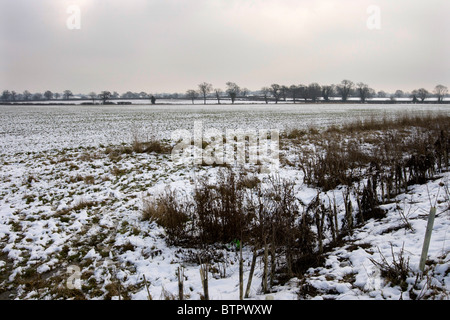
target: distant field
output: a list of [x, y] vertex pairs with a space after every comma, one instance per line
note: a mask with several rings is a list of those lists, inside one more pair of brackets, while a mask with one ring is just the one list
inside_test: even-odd
[[421, 112], [437, 112], [450, 113], [450, 105], [427, 104], [407, 105], [346, 104], [326, 105], [260, 104], [244, 105], [184, 105], [171, 105], [85, 106], [34, 106], [30, 105], [12, 106], [0, 105], [0, 152], [7, 153], [34, 151], [41, 151], [55, 149], [117, 144], [131, 142], [134, 134], [168, 139], [173, 131], [179, 129], [193, 130], [194, 121], [203, 121], [203, 128], [212, 127], [220, 130], [233, 129], [276, 129], [281, 131], [292, 128], [314, 127], [319, 128], [354, 120], [375, 117], [377, 118], [402, 112], [412, 113]]

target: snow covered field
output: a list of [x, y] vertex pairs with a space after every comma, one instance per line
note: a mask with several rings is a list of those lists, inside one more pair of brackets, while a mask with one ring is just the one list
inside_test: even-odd
[[412, 114], [419, 112], [450, 112], [449, 105], [359, 105], [351, 104], [321, 105], [281, 104], [275, 105], [214, 105], [210, 106], [196, 105], [173, 105], [93, 106], [0, 106], [0, 149], [1, 153], [31, 152], [69, 148], [105, 146], [131, 142], [134, 134], [163, 139], [169, 139], [172, 132], [178, 129], [193, 130], [194, 121], [202, 121], [205, 128], [212, 127], [220, 130], [231, 129], [276, 129], [282, 131], [291, 128], [325, 127], [331, 125], [371, 117], [378, 118], [404, 112]]
[[[108, 150], [123, 144], [131, 144], [134, 137], [169, 139], [172, 132], [178, 129], [193, 130], [194, 121], [202, 121], [205, 128], [230, 129], [274, 129], [285, 131], [294, 128], [322, 128], [359, 119], [394, 117], [400, 112], [443, 113], [450, 114], [450, 107], [445, 105], [278, 105], [203, 106], [199, 105], [65, 106], [0, 106], [0, 298], [35, 299], [80, 298], [98, 299], [113, 298], [147, 299], [150, 294], [154, 300], [176, 297], [178, 293], [177, 270], [182, 265], [185, 269], [184, 289], [187, 298], [197, 300], [203, 294], [198, 263], [192, 260], [192, 250], [168, 245], [162, 228], [155, 223], [142, 220], [143, 199], [150, 195], [156, 195], [169, 186], [187, 195], [192, 193], [195, 177], [203, 175], [214, 178], [220, 168], [204, 166], [197, 168], [174, 165], [169, 154], [133, 153], [112, 157]], [[419, 297], [448, 299], [450, 288], [450, 253], [449, 172], [444, 172], [426, 184], [411, 186], [407, 193], [397, 196], [394, 202], [382, 206], [388, 214], [381, 220], [371, 219], [353, 233], [345, 244], [326, 253], [323, 266], [309, 269], [303, 279], [295, 278], [272, 289], [271, 296], [278, 299], [412, 299], [408, 292], [387, 282], [371, 259], [381, 261], [383, 256], [390, 262], [403, 249], [413, 273], [417, 272], [430, 205], [436, 205], [437, 213], [428, 256], [432, 267], [425, 278], [408, 277], [406, 282]], [[209, 282], [209, 299], [239, 299], [238, 252], [225, 246], [219, 249], [225, 258], [212, 265]], [[296, 198], [308, 205], [317, 194], [317, 190], [303, 183], [303, 171], [282, 163], [278, 175], [295, 182]], [[262, 269], [259, 257], [250, 293], [250, 299], [265, 299], [266, 295], [261, 292]], [[244, 244], [244, 277], [247, 282], [252, 252]], [[335, 196], [339, 210], [343, 210], [342, 192], [338, 189], [326, 192], [331, 197]], [[399, 212], [404, 212], [412, 228], [405, 228], [405, 219]], [[258, 174], [261, 180], [267, 179], [268, 174]]]

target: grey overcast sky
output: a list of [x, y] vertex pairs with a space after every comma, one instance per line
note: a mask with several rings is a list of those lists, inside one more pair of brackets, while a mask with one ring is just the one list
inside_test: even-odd
[[[450, 0], [188, 0], [0, 0], [0, 90], [41, 92], [48, 90], [59, 93], [68, 88], [76, 93], [107, 90], [122, 93], [127, 91], [152, 93], [179, 92], [197, 88], [198, 83], [205, 81], [223, 89], [227, 80], [252, 90], [258, 90], [273, 83], [286, 84], [335, 84], [344, 79], [366, 83], [376, 90], [394, 91], [400, 89], [407, 91], [423, 87], [431, 91], [438, 83], [450, 87]], [[77, 16], [66, 10], [73, 4], [80, 8], [80, 29], [68, 29], [67, 22], [77, 23]], [[371, 5], [380, 8], [378, 15]]]

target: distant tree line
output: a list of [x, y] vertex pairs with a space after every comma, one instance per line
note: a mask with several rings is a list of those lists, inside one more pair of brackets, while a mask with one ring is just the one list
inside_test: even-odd
[[[5, 102], [26, 101], [39, 101], [62, 100], [68, 100], [75, 99], [75, 95], [73, 94], [71, 90], [66, 90], [61, 93], [53, 93], [52, 91], [48, 90], [43, 93], [30, 93], [27, 89], [22, 93], [18, 93], [15, 91], [4, 90], [0, 96], [0, 100]], [[91, 92], [87, 94], [81, 94], [77, 95], [77, 99], [90, 100], [94, 103], [96, 101], [101, 102], [104, 104], [111, 99], [147, 99], [151, 100], [153, 95], [149, 93], [142, 92], [138, 93], [134, 93], [129, 91], [121, 95], [115, 91], [111, 93], [110, 91], [103, 91], [98, 94], [94, 92]]]
[[210, 83], [204, 82], [198, 85], [198, 89], [191, 89], [186, 91], [185, 98], [191, 100], [193, 104], [196, 99], [201, 98], [206, 105], [208, 98], [213, 99], [217, 99], [217, 103], [221, 104], [221, 98], [229, 98], [233, 104], [237, 98], [244, 99], [252, 99], [263, 100], [266, 104], [270, 101], [277, 103], [280, 101], [286, 102], [288, 99], [294, 103], [301, 101], [308, 102], [316, 102], [320, 100], [327, 102], [332, 98], [336, 98], [345, 103], [351, 97], [359, 98], [360, 102], [364, 103], [371, 98], [389, 98], [393, 100], [400, 98], [411, 98], [413, 102], [420, 101], [424, 102], [426, 98], [435, 97], [440, 103], [448, 94], [448, 88], [442, 85], [437, 85], [432, 92], [422, 88], [415, 90], [409, 93], [398, 90], [394, 94], [389, 94], [383, 91], [377, 92], [366, 84], [362, 82], [355, 83], [349, 80], [342, 80], [340, 84], [322, 85], [316, 83], [312, 83], [308, 85], [287, 85], [274, 84], [252, 92], [246, 88], [242, 88], [233, 82], [227, 82], [225, 90], [213, 87]]
[[317, 83], [293, 85], [281, 85], [275, 83], [256, 91], [252, 91], [233, 82], [226, 82], [224, 90], [206, 82], [200, 83], [197, 88], [188, 90], [183, 94], [178, 93], [153, 95], [145, 92], [128, 92], [120, 94], [115, 91], [111, 92], [106, 90], [99, 93], [91, 92], [87, 94], [79, 94], [75, 97], [71, 90], [65, 90], [61, 94], [48, 90], [43, 93], [32, 93], [26, 90], [21, 93], [7, 90], [2, 91], [0, 100], [4, 102], [66, 100], [77, 99], [92, 100], [92, 103], [101, 103], [106, 104], [111, 99], [147, 99], [154, 103], [155, 97], [167, 99], [190, 99], [194, 105], [196, 99], [201, 98], [206, 105], [208, 99], [215, 99], [219, 105], [225, 99], [229, 99], [234, 104], [237, 99], [242, 99], [264, 101], [266, 104], [270, 102], [278, 103], [280, 101], [285, 102], [289, 101], [296, 103], [301, 101], [310, 102], [338, 100], [345, 103], [350, 98], [357, 98], [363, 103], [372, 98], [382, 98], [394, 100], [401, 98], [409, 98], [413, 102], [422, 102], [431, 97], [435, 97], [439, 103], [448, 95], [448, 88], [443, 85], [436, 85], [432, 92], [422, 88], [407, 92], [397, 90], [390, 94], [383, 91], [376, 91], [363, 82], [355, 83], [349, 80], [342, 80], [339, 84], [321, 85]]

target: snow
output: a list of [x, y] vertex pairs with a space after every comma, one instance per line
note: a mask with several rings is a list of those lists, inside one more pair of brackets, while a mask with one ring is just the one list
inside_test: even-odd
[[[51, 289], [25, 292], [25, 286], [16, 279], [31, 270], [43, 275], [58, 271], [65, 278], [68, 265], [80, 265], [83, 276], [82, 283], [91, 288], [95, 282], [100, 291], [90, 299], [103, 298], [108, 284], [118, 284], [129, 289], [131, 299], [148, 299], [144, 276], [153, 299], [161, 299], [178, 293], [177, 270], [182, 265], [185, 269], [184, 289], [188, 299], [198, 300], [203, 293], [198, 263], [186, 261], [187, 251], [167, 244], [163, 229], [154, 223], [141, 220], [142, 199], [149, 195], [157, 195], [169, 186], [188, 196], [192, 192], [194, 176], [206, 174], [213, 178], [218, 168], [200, 168], [176, 167], [170, 160], [170, 155], [144, 154], [125, 156], [113, 162], [104, 151], [107, 147], [131, 142], [134, 133], [169, 139], [172, 130], [182, 128], [193, 130], [193, 120], [203, 120], [205, 126], [223, 130], [230, 126], [237, 128], [278, 128], [282, 130], [295, 127], [325, 126], [348, 121], [354, 117], [382, 116], [404, 110], [409, 112], [450, 111], [446, 105], [415, 105], [413, 110], [407, 106], [355, 105], [296, 106], [280, 104], [275, 107], [263, 105], [235, 106], [72, 106], [0, 106], [0, 258], [0, 272], [8, 273], [8, 278], [0, 281], [0, 289], [18, 288], [19, 298], [37, 299], [58, 297]], [[450, 173], [443, 173], [425, 185], [412, 186], [407, 194], [399, 195], [394, 204], [385, 205], [388, 215], [380, 220], [370, 220], [348, 237], [348, 244], [328, 252], [323, 267], [308, 269], [305, 279], [319, 292], [304, 299], [406, 299], [410, 297], [397, 286], [392, 287], [382, 276], [370, 259], [380, 260], [380, 252], [389, 262], [403, 247], [413, 271], [417, 273], [430, 204], [436, 205], [437, 211], [428, 257], [435, 265], [428, 275], [432, 282], [448, 292], [450, 288], [449, 262], [450, 256], [448, 196], [442, 186], [448, 186]], [[210, 299], [239, 299], [237, 252], [223, 249], [227, 259], [225, 276], [218, 271], [209, 274]], [[307, 204], [317, 195], [317, 190], [303, 184], [303, 173], [290, 167], [281, 167], [278, 176], [296, 181], [296, 197]], [[301, 280], [294, 277], [284, 284], [275, 286], [269, 296], [281, 300], [298, 299]], [[261, 291], [262, 269], [256, 267], [249, 299], [267, 299]], [[252, 251], [244, 245], [244, 280], [248, 278]], [[413, 230], [405, 228], [397, 206], [409, 213], [408, 218]], [[423, 279], [417, 285], [425, 294], [431, 290]], [[113, 167], [126, 170], [126, 175], [116, 177], [113, 173]], [[335, 192], [338, 207], [342, 208], [342, 192]], [[95, 182], [90, 184], [78, 178], [92, 176]], [[80, 210], [71, 210], [82, 202], [90, 204]], [[411, 288], [416, 284], [416, 279], [408, 278], [407, 282]], [[449, 298], [444, 292], [439, 298]]]
[[[335, 288], [340, 294], [336, 298], [350, 298], [346, 295], [352, 290], [351, 294], [356, 294], [355, 298], [399, 299], [401, 295], [399, 288], [387, 285], [381, 277], [378, 268], [368, 259], [373, 258], [381, 262], [379, 250], [388, 261], [392, 261], [391, 247], [396, 256], [403, 247], [409, 259], [409, 264], [412, 270], [418, 273], [418, 268], [427, 221], [427, 212], [430, 207], [430, 197], [433, 204], [439, 202], [439, 193], [442, 196], [441, 184], [448, 182], [450, 176], [447, 172], [439, 179], [421, 186], [414, 186], [409, 193], [414, 196], [414, 207], [418, 208], [415, 214], [409, 216], [409, 221], [413, 227], [413, 231], [402, 228], [392, 232], [384, 233], [388, 229], [402, 225], [401, 218], [394, 208], [390, 208], [387, 217], [378, 221], [373, 220], [369, 221], [351, 237], [355, 245], [362, 244], [371, 244], [369, 249], [360, 248], [350, 251], [340, 248], [330, 253], [324, 268], [319, 268], [310, 272], [317, 272], [342, 278], [344, 272], [357, 274], [350, 290], [348, 284], [338, 285], [321, 277], [312, 277], [316, 280], [311, 282], [317, 287], [326, 291]], [[450, 246], [446, 240], [450, 225], [450, 217], [448, 211], [448, 203], [442, 202], [441, 206], [437, 205], [439, 213], [436, 218], [430, 247], [428, 253], [428, 259], [439, 261], [433, 272], [435, 277], [445, 284], [445, 289], [449, 289], [448, 285], [449, 275], [445, 275], [449, 267], [448, 257]], [[348, 262], [349, 267], [338, 262], [344, 259]], [[409, 283], [414, 285], [415, 279], [408, 279]], [[421, 193], [422, 197], [416, 196]]]
[[[281, 104], [275, 106], [262, 104], [209, 106], [195, 105], [168, 105], [94, 106], [29, 106], [0, 105], [0, 137], [1, 141], [0, 150], [3, 153], [32, 152], [69, 149], [114, 145], [133, 142], [133, 136], [170, 139], [172, 131], [182, 128], [193, 132], [194, 121], [202, 121], [204, 129], [215, 128], [224, 131], [228, 129], [272, 129], [285, 130], [291, 128], [305, 128], [314, 127], [318, 128], [362, 118], [373, 117], [377, 118], [402, 112], [415, 113], [449, 111], [449, 105], [418, 104], [414, 105], [389, 105], [329, 104], [319, 105]], [[24, 168], [16, 174], [33, 174]], [[38, 170], [50, 170], [52, 166], [46, 166]]]

